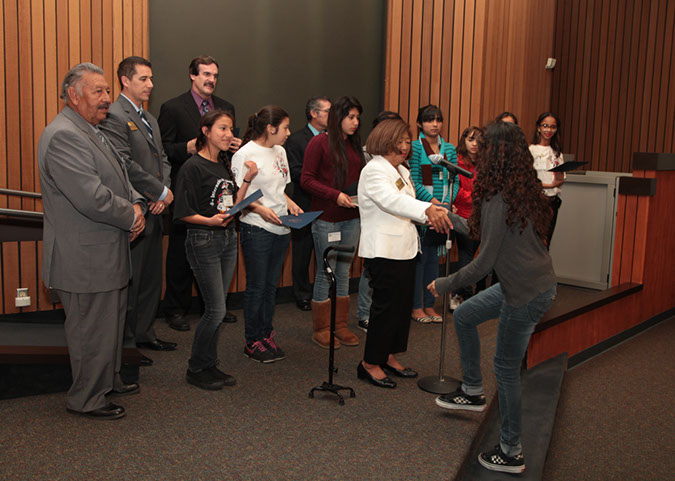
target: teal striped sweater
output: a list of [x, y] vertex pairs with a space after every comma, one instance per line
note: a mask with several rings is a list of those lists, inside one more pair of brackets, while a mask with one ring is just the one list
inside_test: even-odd
[[[424, 150], [421, 140], [416, 140], [412, 142], [412, 156], [409, 161], [412, 179], [415, 185], [417, 199], [431, 203], [432, 197], [443, 203], [452, 203], [456, 197], [459, 190], [459, 180], [456, 175], [449, 174], [448, 170], [439, 165], [432, 164]], [[439, 135], [440, 147], [439, 151], [441, 155], [445, 154], [447, 160], [456, 165], [457, 163], [457, 157], [455, 147], [451, 144], [444, 141]], [[432, 173], [433, 185], [427, 186], [423, 185], [422, 169], [422, 165], [431, 165]], [[425, 137], [420, 132], [420, 139]]]

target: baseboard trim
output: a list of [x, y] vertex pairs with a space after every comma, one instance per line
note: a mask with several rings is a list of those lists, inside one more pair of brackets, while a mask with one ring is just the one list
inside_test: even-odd
[[571, 368], [623, 342], [657, 324], [675, 315], [675, 307], [673, 307], [617, 334], [596, 344], [593, 346], [571, 356], [568, 360], [568, 368]]

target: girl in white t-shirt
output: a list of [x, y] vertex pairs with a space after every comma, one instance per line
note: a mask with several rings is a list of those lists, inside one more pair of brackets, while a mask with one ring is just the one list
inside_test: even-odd
[[[269, 105], [249, 117], [247, 130], [244, 137], [245, 144], [233, 155], [232, 168], [238, 186], [248, 183], [248, 195], [261, 189], [263, 196], [249, 207], [241, 217], [240, 239], [246, 272], [246, 289], [244, 295], [244, 311], [246, 344], [244, 350], [245, 355], [258, 362], [267, 363], [283, 359], [286, 355], [275, 341], [272, 321], [275, 305], [277, 286], [290, 239], [290, 229], [282, 225], [280, 217], [289, 213], [295, 215], [303, 212], [284, 192], [286, 185], [291, 182], [289, 167], [285, 150], [281, 146], [289, 136], [289, 114], [278, 106]], [[248, 170], [244, 164], [251, 161], [256, 164], [258, 174], [249, 182], [245, 177]]]
[[538, 118], [532, 143], [529, 148], [534, 160], [534, 167], [537, 172], [537, 176], [542, 183], [544, 193], [548, 197], [553, 214], [546, 238], [546, 245], [549, 249], [561, 202], [559, 195], [565, 177], [563, 173], [553, 173], [548, 170], [563, 163], [563, 157], [561, 153], [559, 128], [560, 120], [556, 114], [549, 112], [544, 112]]

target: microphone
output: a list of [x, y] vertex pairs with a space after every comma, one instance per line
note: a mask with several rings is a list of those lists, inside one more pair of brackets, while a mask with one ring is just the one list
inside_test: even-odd
[[446, 160], [439, 154], [433, 154], [429, 156], [429, 160], [436, 165], [441, 165], [454, 174], [458, 174], [469, 178], [473, 178], [473, 173], [454, 164]]

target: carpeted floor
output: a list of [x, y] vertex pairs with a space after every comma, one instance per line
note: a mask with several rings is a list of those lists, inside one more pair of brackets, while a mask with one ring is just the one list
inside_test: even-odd
[[[117, 399], [129, 412], [121, 421], [99, 422], [78, 418], [65, 412], [65, 393], [1, 401], [2, 425], [0, 432], [0, 480], [82, 480], [117, 479], [141, 480], [334, 479], [387, 480], [412, 479], [451, 480], [468, 448], [483, 414], [468, 413], [452, 414], [435, 406], [433, 395], [420, 390], [414, 381], [402, 380], [395, 390], [382, 390], [357, 379], [355, 370], [363, 352], [364, 333], [356, 328], [362, 341], [361, 347], [336, 350], [337, 383], [353, 386], [357, 396], [340, 407], [333, 396], [320, 394], [313, 400], [308, 399], [309, 389], [327, 379], [328, 353], [311, 342], [311, 313], [301, 312], [292, 304], [277, 305], [277, 339], [288, 355], [286, 360], [270, 365], [260, 365], [244, 357], [242, 311], [234, 311], [241, 320], [236, 324], [224, 324], [220, 336], [221, 368], [237, 377], [237, 386], [216, 392], [205, 392], [183, 381], [193, 332], [179, 333], [158, 322], [159, 338], [180, 343], [177, 351], [164, 353], [146, 352], [156, 363], [141, 370], [141, 394]], [[399, 358], [422, 375], [437, 374], [441, 326], [413, 324], [408, 353]], [[496, 324], [493, 320], [480, 328], [484, 349], [484, 371], [487, 393], [495, 392], [491, 358], [494, 351]], [[454, 329], [449, 327], [446, 374], [457, 376], [459, 367]]]
[[670, 442], [675, 431], [675, 416], [672, 405], [675, 394], [675, 350], [675, 318], [671, 318], [654, 326], [648, 330], [569, 370], [565, 377], [551, 444], [543, 479], [547, 481], [618, 480], [625, 481], [674, 479], [675, 459], [670, 451]]

